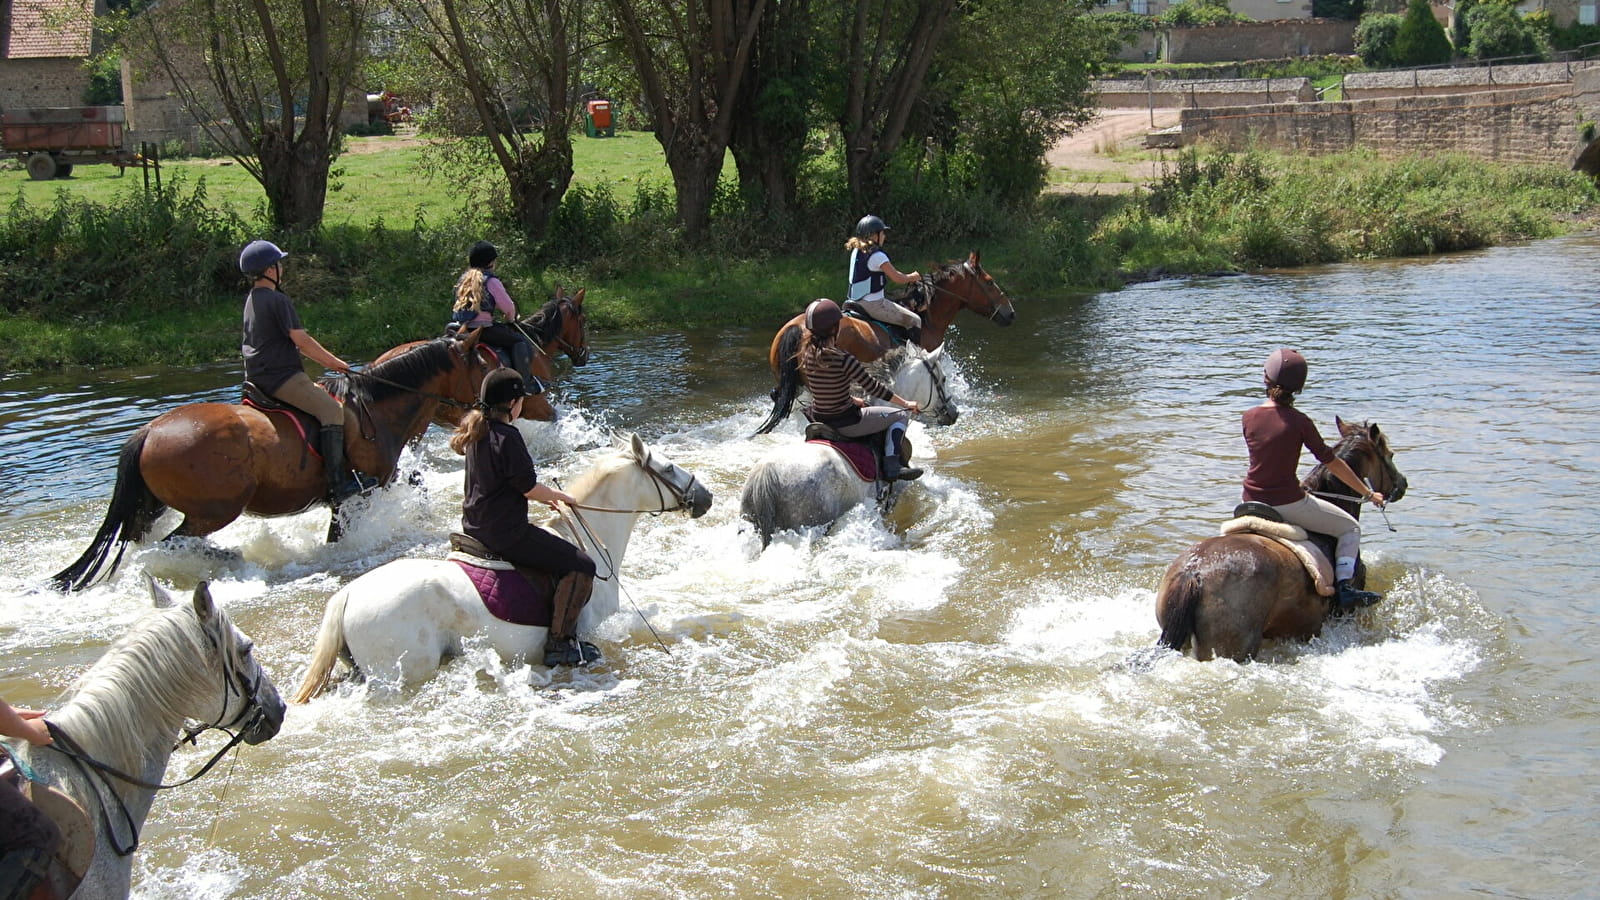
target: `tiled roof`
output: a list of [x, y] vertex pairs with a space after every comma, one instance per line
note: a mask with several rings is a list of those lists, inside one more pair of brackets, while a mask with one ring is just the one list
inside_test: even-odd
[[0, 47], [0, 58], [16, 59], [29, 58], [74, 58], [90, 56], [93, 30], [93, 0], [0, 0], [0, 5], [8, 9], [10, 16], [5, 45]]

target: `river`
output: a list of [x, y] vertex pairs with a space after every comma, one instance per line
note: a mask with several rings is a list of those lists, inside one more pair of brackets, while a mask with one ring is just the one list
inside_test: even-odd
[[[950, 342], [964, 414], [954, 427], [912, 431], [927, 473], [888, 519], [854, 514], [828, 534], [782, 535], [765, 552], [738, 526], [738, 491], [752, 462], [799, 430], [749, 438], [765, 411], [767, 330], [727, 328], [660, 336], [594, 335], [592, 364], [562, 378], [563, 422], [524, 429], [544, 475], [580, 473], [616, 433], [634, 431], [706, 482], [716, 499], [706, 518], [642, 518], [627, 556], [622, 611], [596, 635], [609, 665], [581, 673], [506, 666], [478, 652], [452, 663], [422, 688], [396, 696], [350, 685], [290, 712], [281, 735], [156, 801], [134, 868], [137, 898], [602, 897], [1593, 896], [1594, 747], [1600, 744], [1591, 541], [1600, 526], [1600, 306], [1589, 282], [1600, 265], [1600, 237], [1589, 235], [1453, 256], [1139, 285], [1096, 296], [1015, 296], [1019, 323], [1006, 330], [964, 315]], [[185, 588], [205, 577], [285, 693], [299, 680], [326, 600], [345, 581], [395, 556], [438, 556], [459, 513], [461, 465], [435, 429], [404, 459], [418, 483], [381, 492], [339, 545], [322, 544], [327, 512], [235, 523], [202, 545], [140, 547], [113, 580], [66, 599], [39, 586], [88, 544], [111, 492], [116, 447], [136, 425], [177, 403], [232, 395], [238, 367], [0, 375], [0, 696], [45, 707], [144, 610], [144, 572]], [[1154, 643], [1153, 589], [1164, 566], [1185, 546], [1212, 533], [1235, 500], [1245, 461], [1237, 415], [1259, 399], [1259, 363], [1278, 345], [1301, 348], [1312, 367], [1301, 405], [1331, 435], [1334, 415], [1381, 425], [1412, 488], [1384, 521], [1368, 509], [1363, 549], [1385, 602], [1304, 645], [1274, 645], [1253, 665], [1139, 654]], [[169, 776], [197, 767], [201, 751], [182, 749]]]

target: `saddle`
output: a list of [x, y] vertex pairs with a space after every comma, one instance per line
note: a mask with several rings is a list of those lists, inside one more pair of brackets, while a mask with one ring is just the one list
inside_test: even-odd
[[855, 300], [846, 300], [841, 303], [841, 309], [845, 315], [864, 321], [870, 325], [883, 329], [895, 345], [910, 343], [907, 329], [899, 325], [883, 321], [872, 316], [868, 310]]
[[[875, 434], [858, 437], [845, 436], [829, 425], [813, 420], [805, 428], [804, 435], [806, 442], [829, 446], [846, 458], [862, 481], [871, 482], [879, 481], [882, 468], [882, 434]], [[809, 410], [805, 413], [810, 418]]]
[[1233, 518], [1223, 523], [1220, 530], [1221, 534], [1251, 533], [1276, 540], [1293, 552], [1305, 568], [1320, 596], [1331, 596], [1335, 593], [1333, 568], [1330, 558], [1331, 545], [1325, 545], [1328, 536], [1309, 533], [1299, 526], [1284, 522], [1280, 514], [1269, 505], [1252, 501], [1239, 504], [1233, 511]]
[[458, 564], [473, 583], [489, 612], [499, 619], [513, 624], [547, 627], [552, 623], [556, 579], [548, 572], [519, 566], [501, 558], [475, 539], [465, 534], [452, 532], [449, 536], [451, 551], [446, 558]]
[[253, 407], [265, 413], [278, 413], [287, 415], [303, 442], [313, 455], [320, 459], [321, 455], [317, 436], [320, 432], [320, 420], [306, 411], [273, 397], [249, 381], [244, 381], [242, 388], [241, 405]]

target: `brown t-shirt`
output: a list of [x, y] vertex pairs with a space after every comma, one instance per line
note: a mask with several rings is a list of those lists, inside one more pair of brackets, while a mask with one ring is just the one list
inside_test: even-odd
[[1305, 496], [1297, 475], [1301, 447], [1308, 449], [1319, 462], [1326, 463], [1334, 456], [1308, 416], [1294, 408], [1273, 403], [1254, 407], [1243, 414], [1243, 433], [1250, 457], [1249, 468], [1243, 484], [1242, 499], [1279, 506], [1297, 502]]

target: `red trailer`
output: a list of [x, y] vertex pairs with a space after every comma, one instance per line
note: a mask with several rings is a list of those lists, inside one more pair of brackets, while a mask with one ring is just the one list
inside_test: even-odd
[[142, 157], [126, 148], [124, 138], [125, 109], [121, 106], [42, 108], [9, 110], [0, 115], [0, 144], [7, 154], [14, 155], [23, 161], [31, 178], [41, 180], [69, 176], [75, 164], [111, 163], [121, 168], [144, 165]]

